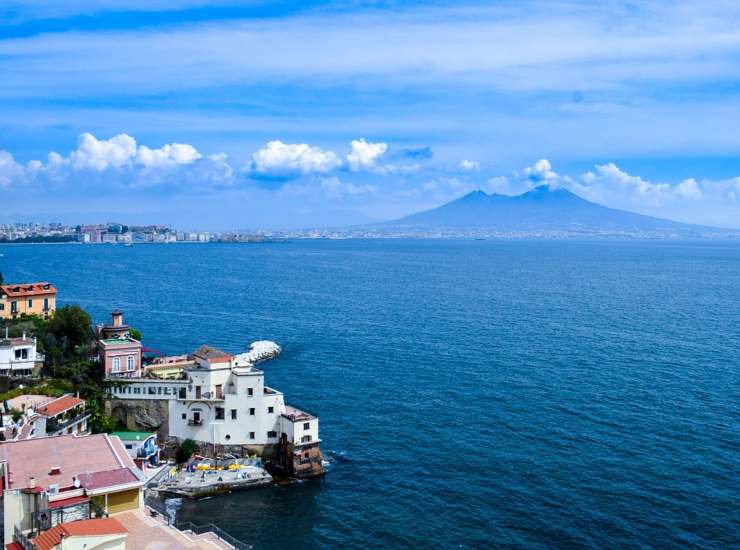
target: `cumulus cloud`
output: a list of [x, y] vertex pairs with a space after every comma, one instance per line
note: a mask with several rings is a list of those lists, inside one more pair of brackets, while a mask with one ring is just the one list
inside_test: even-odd
[[692, 178], [685, 179], [677, 185], [675, 189], [676, 194], [688, 200], [700, 200], [703, 198], [704, 194], [696, 180]]
[[158, 149], [151, 149], [145, 146], [140, 146], [137, 151], [136, 158], [136, 162], [147, 167], [156, 167], [171, 166], [181, 164], [190, 164], [203, 157], [192, 145], [186, 144], [172, 143], [174, 144], [168, 144]]
[[524, 177], [535, 183], [555, 183], [560, 177], [552, 169], [551, 163], [546, 159], [540, 159], [532, 166], [526, 167], [523, 171]]
[[0, 150], [0, 187], [9, 185], [14, 180], [22, 176], [25, 168], [20, 164], [16, 162], [11, 154], [4, 150]]
[[[75, 169], [83, 169], [90, 168], [101, 171], [111, 167], [119, 167], [129, 164], [136, 154], [137, 150], [136, 141], [126, 134], [121, 134], [107, 140], [99, 140], [90, 133], [84, 133], [79, 137], [77, 149], [70, 154], [69, 161]], [[54, 164], [60, 164], [64, 161], [58, 155], [53, 157]]]
[[371, 169], [375, 167], [379, 158], [385, 154], [387, 150], [387, 144], [382, 142], [374, 143], [367, 142], [362, 137], [361, 139], [352, 141], [350, 145], [352, 149], [346, 158], [349, 165], [350, 169], [355, 171]]
[[340, 166], [342, 161], [334, 152], [305, 144], [287, 144], [277, 140], [269, 142], [262, 148], [252, 155], [254, 172], [261, 175], [268, 175], [283, 176], [316, 173], [326, 173]]
[[458, 166], [458, 170], [462, 172], [477, 172], [480, 167], [478, 161], [469, 160], [465, 159], [460, 162]]

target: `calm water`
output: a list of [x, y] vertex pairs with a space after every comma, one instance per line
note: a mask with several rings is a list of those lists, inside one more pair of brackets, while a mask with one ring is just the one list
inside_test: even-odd
[[320, 415], [323, 451], [339, 458], [323, 480], [238, 494], [182, 506], [180, 518], [215, 522], [258, 548], [379, 547], [465, 548], [497, 546], [538, 548], [725, 547], [740, 546], [740, 243], [345, 241], [264, 245], [0, 246], [0, 268], [9, 280], [51, 280], [57, 284], [63, 303], [77, 302], [103, 321], [115, 306], [123, 309], [129, 322], [142, 330], [147, 345], [171, 353], [191, 351], [204, 341], [236, 353], [256, 338], [276, 339], [286, 354], [265, 366], [268, 383], [284, 391], [290, 402]]

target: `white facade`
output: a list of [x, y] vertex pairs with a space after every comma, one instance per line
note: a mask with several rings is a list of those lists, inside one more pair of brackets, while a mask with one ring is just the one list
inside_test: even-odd
[[28, 338], [25, 334], [20, 338], [10, 338], [0, 339], [0, 374], [14, 376], [27, 375], [31, 375], [36, 365], [44, 362], [44, 356], [37, 352], [36, 338]]
[[264, 385], [264, 372], [231, 356], [224, 354], [207, 359], [198, 357], [198, 351], [195, 356], [196, 366], [184, 370], [187, 380], [164, 380], [140, 379], [111, 389], [112, 397], [120, 399], [167, 399], [169, 403], [169, 436], [220, 445], [231, 445], [262, 446], [279, 444], [283, 435], [294, 445], [319, 442], [317, 418], [285, 405], [283, 393]]

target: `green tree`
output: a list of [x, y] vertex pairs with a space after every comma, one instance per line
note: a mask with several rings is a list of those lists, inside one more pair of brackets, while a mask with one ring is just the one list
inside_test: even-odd
[[132, 327], [129, 331], [130, 336], [135, 339], [141, 342], [142, 340], [142, 335], [140, 331]]
[[176, 452], [176, 463], [181, 464], [187, 462], [190, 458], [196, 451], [196, 445], [194, 441], [190, 439], [185, 439], [178, 448]]
[[52, 355], [53, 362], [57, 364], [69, 358], [85, 356], [91, 350], [94, 339], [94, 334], [92, 328], [92, 321], [90, 315], [77, 305], [68, 305], [58, 309], [54, 315], [47, 323], [48, 337], [44, 343], [49, 345], [48, 350]]

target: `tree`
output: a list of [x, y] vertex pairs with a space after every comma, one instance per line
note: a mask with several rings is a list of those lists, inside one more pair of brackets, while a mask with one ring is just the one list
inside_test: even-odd
[[141, 342], [142, 340], [142, 335], [140, 331], [132, 327], [132, 328], [129, 329], [129, 333], [132, 338]]
[[176, 463], [181, 464], [187, 462], [190, 458], [196, 451], [196, 445], [194, 441], [190, 439], [185, 439], [178, 448], [176, 452]]
[[54, 359], [65, 360], [72, 357], [82, 357], [91, 348], [94, 338], [92, 327], [92, 321], [90, 315], [77, 305], [68, 305], [57, 309], [54, 315], [47, 323], [47, 329], [53, 339], [60, 356]]

